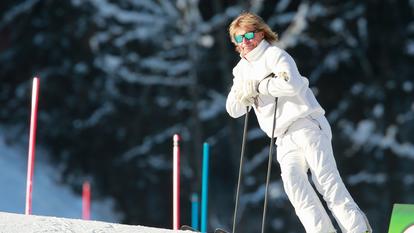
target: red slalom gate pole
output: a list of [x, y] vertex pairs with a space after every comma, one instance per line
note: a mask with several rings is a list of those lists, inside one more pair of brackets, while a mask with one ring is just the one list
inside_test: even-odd
[[91, 192], [90, 183], [87, 181], [86, 180], [83, 184], [82, 203], [82, 219], [86, 220], [90, 220], [90, 206]]
[[27, 183], [26, 190], [26, 199], [25, 214], [29, 216], [32, 212], [32, 188], [34, 168], [35, 154], [36, 133], [37, 123], [38, 98], [39, 90], [39, 78], [34, 76], [32, 90], [31, 109], [30, 132], [29, 140], [28, 159]]
[[180, 151], [179, 144], [180, 138], [178, 134], [173, 135], [173, 230], [178, 230], [180, 226]]

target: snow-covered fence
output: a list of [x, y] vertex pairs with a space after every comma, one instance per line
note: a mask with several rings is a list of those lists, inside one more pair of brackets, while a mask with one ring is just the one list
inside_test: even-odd
[[188, 231], [172, 230], [150, 227], [112, 223], [96, 221], [89, 221], [77, 219], [73, 219], [52, 217], [16, 214], [0, 212], [0, 232], [3, 233], [73, 233], [188, 233]]

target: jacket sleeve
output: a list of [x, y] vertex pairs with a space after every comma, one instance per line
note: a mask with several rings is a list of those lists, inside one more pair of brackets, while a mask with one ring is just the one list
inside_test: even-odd
[[246, 112], [246, 106], [239, 102], [236, 98], [236, 88], [237, 88], [235, 84], [236, 83], [238, 78], [236, 74], [235, 76], [235, 71], [233, 68], [233, 74], [235, 78], [233, 80], [233, 84], [229, 93], [227, 97], [226, 104], [226, 109], [229, 115], [234, 118], [237, 118], [245, 114]]
[[266, 61], [267, 65], [272, 72], [276, 75], [275, 78], [265, 81], [266, 88], [264, 88], [264, 93], [260, 93], [266, 95], [271, 95], [275, 97], [286, 96], [293, 96], [297, 94], [302, 88], [308, 85], [307, 79], [301, 76], [298, 70], [295, 62], [291, 56], [285, 51], [275, 47], [273, 47], [267, 55]]

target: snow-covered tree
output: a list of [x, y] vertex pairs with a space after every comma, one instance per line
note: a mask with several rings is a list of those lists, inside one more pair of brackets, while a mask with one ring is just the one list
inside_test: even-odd
[[[333, 144], [339, 169], [345, 182], [361, 208], [365, 210], [376, 231], [386, 230], [390, 212], [393, 202], [413, 202], [412, 191], [413, 175], [410, 169], [413, 163], [413, 86], [411, 65], [414, 53], [413, 1], [386, 2], [281, 0], [276, 2], [267, 0], [233, 1], [163, 0], [81, 0], [59, 1], [22, 0], [18, 1], [3, 1], [0, 10], [0, 104], [0, 118], [3, 124], [12, 125], [20, 130], [8, 135], [9, 140], [18, 140], [28, 131], [29, 95], [32, 75], [40, 75], [41, 83], [38, 141], [50, 150], [58, 166], [62, 167], [65, 181], [78, 189], [85, 177], [93, 177], [93, 186], [99, 195], [114, 197], [126, 223], [170, 227], [171, 202], [172, 134], [179, 133], [182, 137], [182, 183], [183, 223], [189, 223], [189, 196], [192, 191], [200, 191], [201, 147], [204, 141], [211, 143], [210, 226], [231, 228], [238, 169], [243, 121], [230, 119], [225, 111], [224, 102], [232, 80], [231, 70], [238, 58], [227, 34], [228, 23], [244, 9], [260, 14], [280, 36], [279, 46], [287, 50], [295, 58], [301, 74], [309, 78], [311, 86], [326, 112], [334, 132]], [[251, 117], [238, 222], [238, 232], [255, 232], [260, 228], [269, 141], [257, 126], [255, 118]], [[267, 230], [274, 232], [291, 232], [304, 231], [282, 189], [277, 163], [273, 168], [269, 205]]]

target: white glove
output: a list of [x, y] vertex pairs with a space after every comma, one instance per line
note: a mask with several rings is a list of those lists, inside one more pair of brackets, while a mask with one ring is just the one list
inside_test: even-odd
[[259, 81], [257, 80], [250, 80], [248, 79], [243, 81], [243, 91], [246, 98], [251, 97], [249, 98], [256, 97], [259, 93], [257, 91], [257, 87], [259, 83]]
[[241, 97], [240, 101], [243, 105], [248, 106], [252, 106], [255, 102], [255, 97], [247, 96], [245, 95]]
[[237, 101], [246, 106], [250, 106], [254, 104], [255, 99], [258, 95], [257, 88], [258, 81], [256, 80], [244, 80], [233, 84], [234, 85], [235, 97]]
[[254, 102], [254, 98], [252, 97], [250, 97], [244, 94], [245, 93], [241, 90], [239, 90], [235, 89], [235, 99], [240, 103], [246, 106], [251, 106]]

